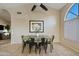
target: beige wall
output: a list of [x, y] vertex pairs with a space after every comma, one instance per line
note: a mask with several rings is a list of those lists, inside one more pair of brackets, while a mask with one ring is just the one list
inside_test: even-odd
[[64, 38], [68, 40], [71, 40], [77, 43], [79, 43], [79, 18], [77, 19], [72, 20], [68, 21], [65, 21], [64, 26]]
[[[70, 38], [66, 37], [64, 39], [64, 32], [65, 34], [64, 29], [64, 20], [67, 13], [72, 5], [73, 4], [67, 4], [66, 6], [61, 9], [61, 27], [60, 25], [61, 29], [60, 27], [61, 37], [60, 35], [61, 39], [61, 43], [68, 47], [73, 49], [78, 52], [79, 52], [79, 43], [77, 43], [71, 40], [66, 40], [69, 39]], [[68, 33], [66, 32], [66, 34], [70, 34]], [[74, 32], [74, 34], [75, 34], [75, 33]], [[67, 38], [67, 39], [66, 39], [66, 38]]]
[[[22, 42], [21, 35], [29, 35], [33, 33], [29, 33], [29, 20], [44, 20], [44, 33], [41, 34], [48, 35], [55, 35], [55, 39], [54, 42], [59, 42], [59, 11], [55, 10], [48, 9], [50, 10], [46, 12], [47, 11], [42, 10], [38, 10], [31, 12], [27, 6], [27, 8], [25, 7], [16, 7], [18, 8], [13, 8], [15, 9], [11, 10], [13, 12], [11, 12], [13, 16], [12, 15], [11, 21], [12, 33], [11, 42], [14, 43], [21, 43]], [[20, 11], [23, 13], [20, 15], [19, 15], [15, 12]]]
[[2, 25], [7, 26], [5, 25], [10, 24], [8, 22], [3, 19], [0, 18], [0, 25]]

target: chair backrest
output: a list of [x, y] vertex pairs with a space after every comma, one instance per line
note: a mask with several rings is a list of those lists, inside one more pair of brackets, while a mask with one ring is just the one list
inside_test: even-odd
[[20, 37], [23, 38], [23, 35]]
[[41, 42], [45, 42], [45, 38], [41, 38]]
[[43, 43], [47, 43], [48, 40], [45, 38], [41, 38], [41, 42]]
[[34, 38], [30, 38], [32, 43], [36, 40]]
[[52, 43], [53, 41], [55, 36], [53, 34], [52, 39]]
[[21, 37], [24, 42], [27, 42], [25, 41], [29, 40], [29, 36], [26, 36], [22, 35]]

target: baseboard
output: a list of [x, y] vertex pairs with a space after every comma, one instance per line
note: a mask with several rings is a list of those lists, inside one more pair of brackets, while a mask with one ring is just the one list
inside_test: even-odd
[[73, 43], [68, 44], [69, 42], [62, 41], [61, 44], [73, 50], [74, 50], [74, 51], [79, 53], [79, 47], [77, 48], [74, 46], [72, 46]]

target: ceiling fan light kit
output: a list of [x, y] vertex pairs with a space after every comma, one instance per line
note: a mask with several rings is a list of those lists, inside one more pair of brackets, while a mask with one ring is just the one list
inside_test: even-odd
[[32, 11], [34, 11], [36, 7], [36, 5], [34, 5], [31, 10]]
[[39, 6], [46, 11], [48, 11], [48, 9], [42, 4]]
[[[47, 7], [42, 4], [40, 4], [40, 6], [43, 10], [48, 11]], [[30, 10], [33, 11], [34, 11], [36, 7], [36, 5], [33, 5], [32, 9]]]

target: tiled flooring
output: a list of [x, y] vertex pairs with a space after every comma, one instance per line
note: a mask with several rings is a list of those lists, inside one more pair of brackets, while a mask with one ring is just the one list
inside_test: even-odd
[[6, 39], [4, 40], [0, 40], [0, 45], [1, 45], [5, 44], [10, 43], [10, 39]]
[[48, 46], [48, 49], [46, 55], [44, 51], [43, 49], [42, 51], [39, 55], [39, 53], [36, 54], [33, 48], [32, 50], [33, 51], [29, 54], [28, 50], [29, 51], [28, 47], [25, 48], [24, 53], [21, 53], [22, 49], [22, 45], [20, 44], [11, 45], [10, 43], [8, 44], [0, 45], [0, 55], [3, 56], [79, 56], [79, 53], [74, 51], [73, 50], [66, 47], [58, 43], [54, 43], [54, 50], [53, 48], [52, 52], [50, 52], [50, 48], [49, 47], [51, 46]]

